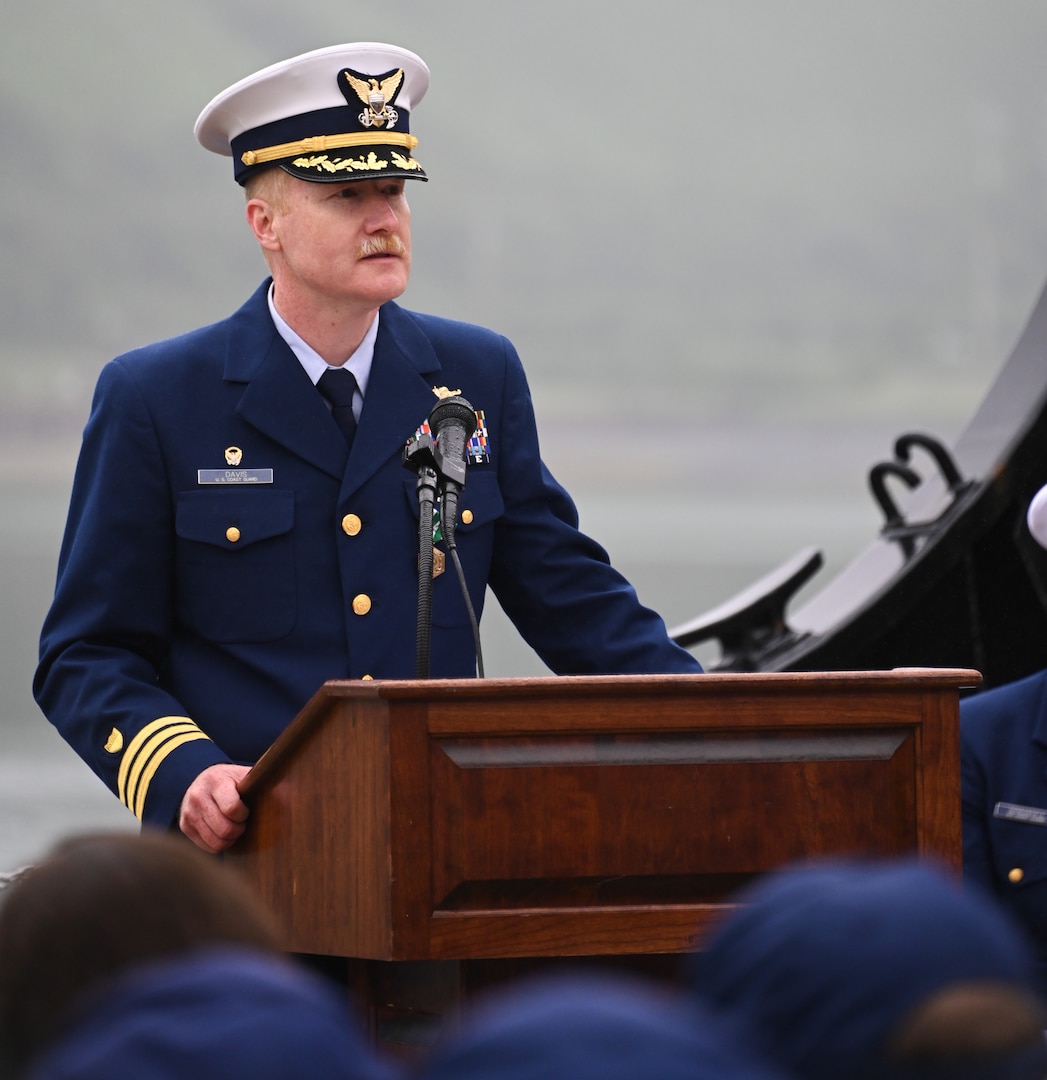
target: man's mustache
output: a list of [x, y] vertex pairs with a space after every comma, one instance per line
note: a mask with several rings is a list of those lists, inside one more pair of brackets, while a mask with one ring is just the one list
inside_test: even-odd
[[398, 237], [394, 235], [368, 237], [359, 243], [356, 250], [357, 258], [362, 259], [373, 255], [390, 254], [405, 258], [408, 253], [407, 245]]

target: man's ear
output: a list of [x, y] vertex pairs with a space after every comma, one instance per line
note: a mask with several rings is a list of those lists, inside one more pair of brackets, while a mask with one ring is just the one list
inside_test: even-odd
[[253, 198], [247, 202], [245, 211], [248, 224], [263, 250], [272, 251], [279, 250], [280, 244], [274, 228], [276, 214], [271, 203], [262, 198]]

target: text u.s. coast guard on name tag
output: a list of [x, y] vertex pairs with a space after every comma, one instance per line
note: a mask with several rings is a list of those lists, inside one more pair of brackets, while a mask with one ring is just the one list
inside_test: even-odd
[[997, 802], [994, 808], [993, 817], [1019, 822], [1043, 826], [1047, 826], [1047, 809], [1002, 802]]
[[274, 469], [198, 469], [198, 484], [202, 485], [225, 484], [272, 484], [274, 479]]

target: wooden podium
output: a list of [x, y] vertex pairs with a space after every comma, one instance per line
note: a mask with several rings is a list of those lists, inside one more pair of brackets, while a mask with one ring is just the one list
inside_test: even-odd
[[322, 687], [247, 777], [242, 790], [252, 809], [248, 830], [227, 857], [278, 915], [288, 950], [388, 963], [454, 962], [451, 996], [461, 991], [463, 964], [525, 958], [645, 956], [690, 951], [739, 886], [787, 861], [838, 853], [888, 856], [909, 851], [935, 857], [960, 871], [961, 855], [958, 705], [960, 688], [978, 685], [980, 674], [970, 670], [899, 669], [879, 672], [543, 678], [519, 680], [329, 682]]

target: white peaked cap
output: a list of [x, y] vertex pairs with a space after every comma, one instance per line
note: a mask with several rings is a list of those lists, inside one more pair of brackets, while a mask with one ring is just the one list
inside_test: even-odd
[[234, 176], [240, 183], [259, 170], [276, 165], [303, 179], [333, 182], [397, 175], [426, 180], [424, 171], [411, 154], [418, 141], [409, 131], [410, 110], [423, 98], [429, 84], [429, 69], [419, 56], [397, 46], [369, 41], [324, 47], [274, 64], [242, 79], [216, 96], [202, 111], [193, 128], [197, 139], [207, 150], [234, 158]]

